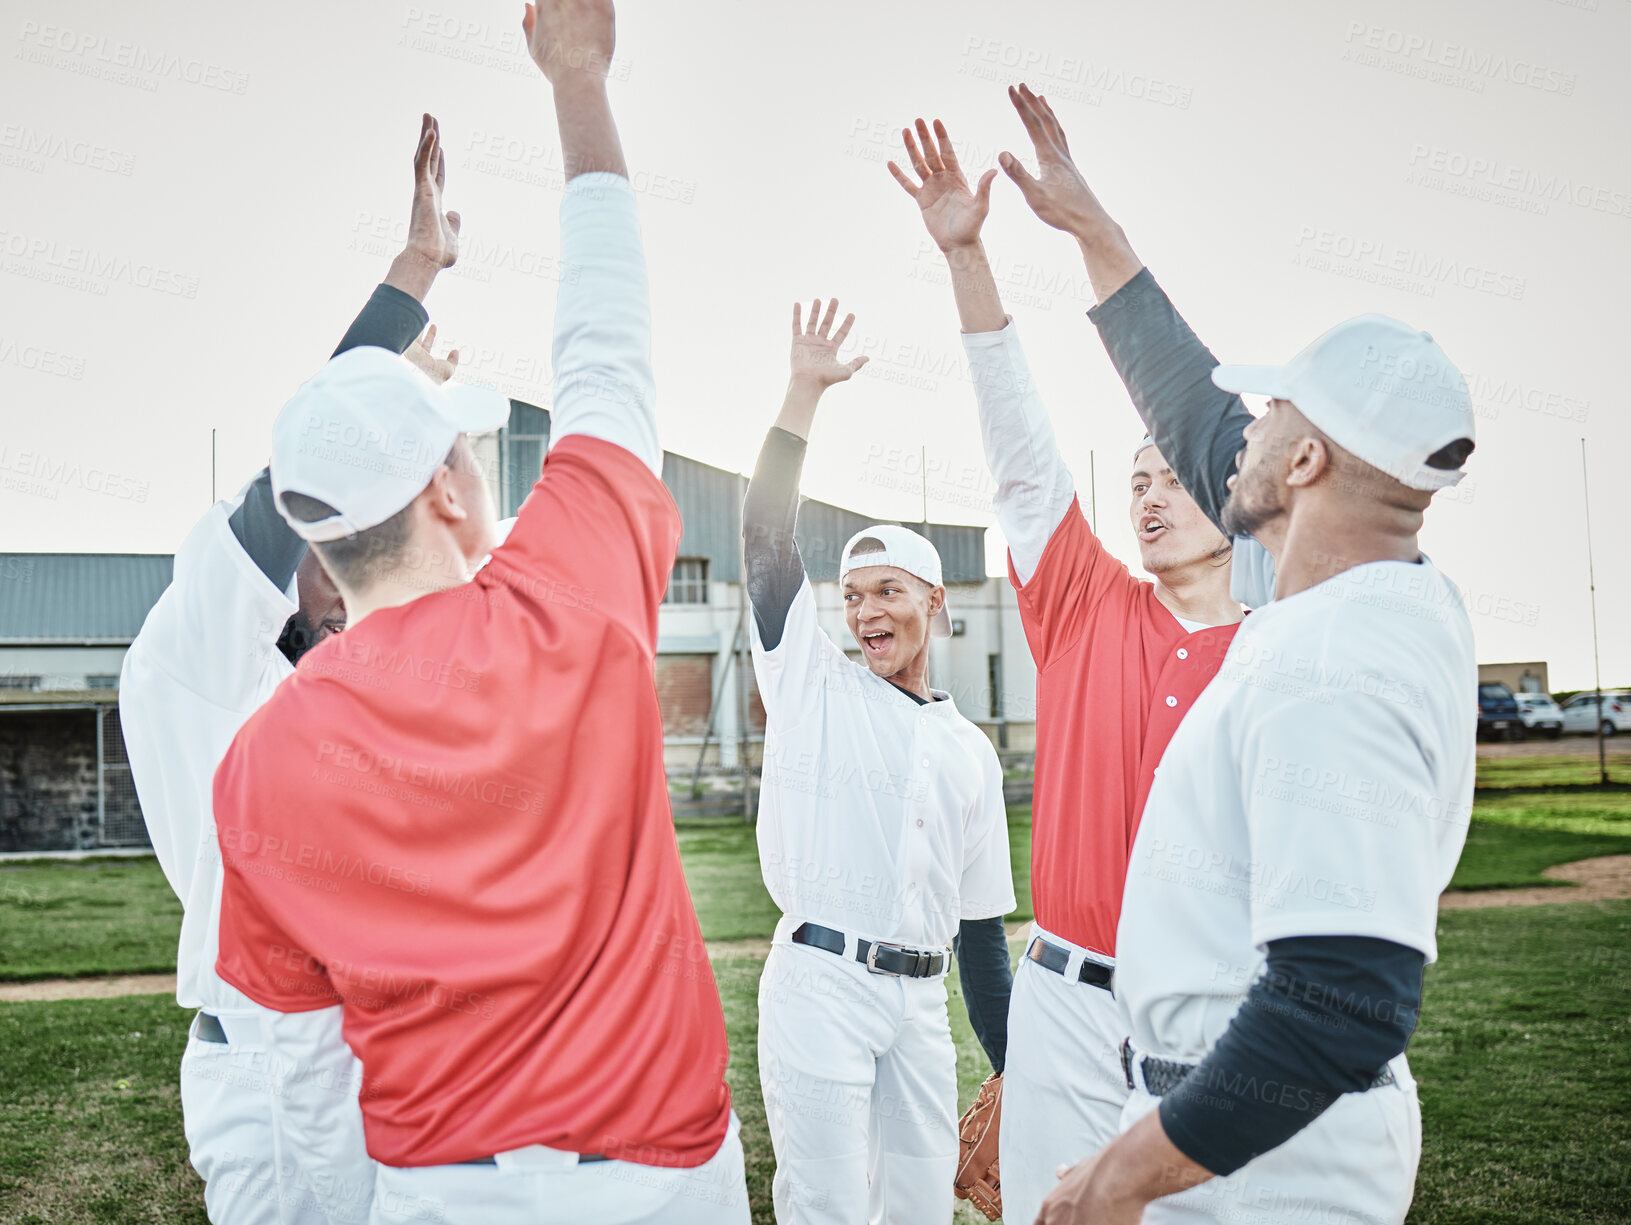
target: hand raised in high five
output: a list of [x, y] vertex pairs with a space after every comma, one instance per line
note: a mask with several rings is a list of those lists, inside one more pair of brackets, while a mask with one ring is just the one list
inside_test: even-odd
[[900, 186], [917, 202], [930, 235], [942, 252], [971, 246], [979, 242], [980, 231], [989, 210], [991, 185], [997, 170], [987, 170], [971, 191], [943, 123], [936, 119], [932, 136], [924, 120], [916, 119], [916, 139], [911, 128], [902, 131], [906, 151], [917, 176], [917, 182], [891, 160], [887, 167]]
[[837, 354], [852, 327], [855, 317], [853, 313], [847, 314], [836, 333], [831, 332], [838, 305], [837, 299], [829, 299], [824, 319], [821, 314], [821, 299], [812, 302], [808, 323], [803, 322], [800, 303], [794, 303], [792, 320], [791, 377], [795, 383], [805, 383], [822, 390], [836, 383], [848, 380], [867, 363], [869, 357], [859, 356], [846, 363], [839, 360]]
[[408, 247], [441, 269], [451, 267], [457, 260], [461, 217], [456, 211], [442, 212], [442, 192], [445, 182], [445, 161], [440, 141], [439, 122], [427, 112], [422, 118], [421, 134], [414, 160], [414, 190], [408, 232]]
[[445, 181], [445, 167], [437, 120], [427, 113], [422, 116], [421, 132], [414, 156], [414, 184], [407, 239], [404, 249], [393, 262], [385, 282], [423, 302], [438, 273], [456, 263], [461, 220], [458, 212], [442, 210], [442, 191]]
[[531, 57], [551, 83], [557, 86], [576, 74], [603, 80], [608, 74], [615, 47], [615, 16], [612, 0], [540, 0], [524, 6], [523, 27]]
[[1045, 99], [1022, 84], [1009, 88], [1009, 96], [1034, 145], [1039, 172], [1033, 177], [1013, 153], [1005, 151], [999, 155], [999, 164], [1020, 190], [1034, 213], [1045, 223], [1073, 235], [1081, 246], [1098, 301], [1102, 302], [1134, 276], [1142, 266], [1120, 226], [1110, 216], [1086, 182], [1071, 156], [1063, 127]]
[[821, 299], [812, 302], [808, 323], [804, 323], [800, 304], [795, 303], [792, 317], [791, 375], [782, 407], [775, 424], [780, 428], [806, 439], [821, 395], [829, 386], [848, 380], [868, 362], [867, 356], [859, 356], [846, 363], [838, 359], [838, 351], [847, 337], [854, 320], [854, 314], [846, 315], [835, 334], [832, 329], [838, 306], [837, 299], [829, 300], [824, 318], [821, 313]]

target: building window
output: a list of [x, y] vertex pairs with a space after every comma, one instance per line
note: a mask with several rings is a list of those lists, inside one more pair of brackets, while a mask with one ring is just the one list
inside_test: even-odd
[[114, 690], [118, 688], [119, 678], [118, 674], [94, 674], [86, 676], [86, 688], [93, 690]]
[[509, 421], [499, 434], [499, 504], [502, 518], [514, 517], [539, 478], [549, 439], [550, 419], [546, 411], [519, 401], [512, 401]]
[[35, 675], [0, 675], [0, 690], [12, 690], [37, 691], [40, 687], [42, 677]]
[[675, 563], [663, 602], [671, 604], [708, 604], [708, 560], [704, 558], [680, 558]]

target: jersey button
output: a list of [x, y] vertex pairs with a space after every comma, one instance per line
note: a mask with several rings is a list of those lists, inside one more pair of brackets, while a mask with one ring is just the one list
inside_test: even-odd
[[1169, 708], [1176, 707], [1177, 703], [1176, 696], [1168, 695], [1165, 700], [1166, 704]]
[[924, 820], [920, 817], [916, 822], [917, 827], [921, 829], [924, 825]]
[[921, 765], [926, 768], [930, 765], [930, 760], [926, 757], [921, 760]]
[[1178, 658], [1181, 660], [1187, 659], [1188, 653], [1186, 648], [1179, 648], [1176, 653]]

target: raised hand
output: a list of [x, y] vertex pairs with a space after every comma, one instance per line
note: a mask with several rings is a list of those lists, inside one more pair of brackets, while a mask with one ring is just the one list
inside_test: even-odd
[[457, 349], [450, 351], [445, 358], [436, 358], [432, 348], [436, 334], [436, 325], [432, 322], [402, 355], [437, 384], [447, 383], [456, 372], [459, 356]]
[[445, 181], [445, 162], [440, 142], [438, 121], [428, 113], [423, 115], [421, 133], [414, 159], [414, 189], [408, 232], [408, 249], [441, 270], [451, 266], [457, 261], [460, 216], [456, 211], [442, 212], [442, 191]]
[[1081, 248], [1097, 300], [1103, 303], [1143, 267], [1119, 225], [1110, 216], [1086, 182], [1072, 159], [1062, 126], [1046, 100], [1022, 84], [1009, 88], [1009, 96], [1033, 143], [1038, 163], [1038, 173], [1033, 177], [1013, 153], [1005, 151], [998, 156], [999, 164], [1021, 191], [1032, 211], [1045, 223], [1073, 235]]
[[936, 119], [932, 136], [924, 120], [916, 119], [916, 139], [911, 128], [902, 130], [904, 144], [917, 178], [910, 177], [892, 160], [887, 167], [900, 186], [917, 202], [930, 235], [942, 252], [971, 246], [979, 241], [980, 231], [989, 210], [991, 185], [997, 170], [986, 171], [971, 191], [943, 123]]
[[1115, 224], [1089, 187], [1071, 157], [1063, 128], [1048, 103], [1023, 84], [1009, 88], [1009, 97], [1032, 140], [1038, 163], [1038, 173], [1034, 178], [1015, 155], [1006, 151], [999, 155], [999, 164], [1021, 191], [1034, 213], [1047, 224], [1081, 237]]
[[612, 0], [539, 0], [538, 4], [526, 3], [522, 24], [530, 55], [551, 83], [558, 86], [575, 73], [603, 80], [608, 74], [615, 47], [615, 16]]
[[790, 361], [792, 382], [807, 385], [819, 392], [836, 383], [848, 380], [867, 363], [869, 357], [859, 356], [846, 363], [839, 360], [837, 354], [852, 327], [855, 317], [852, 312], [846, 316], [835, 334], [831, 332], [838, 305], [837, 299], [829, 299], [824, 319], [821, 314], [821, 299], [812, 301], [808, 324], [803, 323], [800, 303], [793, 305], [791, 356]]

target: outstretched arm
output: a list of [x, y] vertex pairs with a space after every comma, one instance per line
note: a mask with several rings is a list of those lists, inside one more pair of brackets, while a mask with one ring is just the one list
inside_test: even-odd
[[823, 320], [819, 298], [812, 303], [808, 324], [803, 321], [800, 303], [793, 306], [790, 379], [778, 417], [766, 438], [743, 505], [743, 528], [746, 583], [760, 639], [767, 652], [780, 644], [789, 609], [804, 580], [804, 569], [795, 539], [799, 484], [808, 433], [821, 396], [828, 387], [851, 378], [869, 359], [863, 356], [844, 363], [836, 356], [855, 319], [847, 314], [836, 333], [831, 332], [839, 303], [830, 300]]
[[1183, 484], [1210, 519], [1218, 521], [1249, 413], [1238, 397], [1214, 387], [1209, 374], [1218, 363], [1183, 320], [1139, 260], [1125, 234], [1093, 193], [1071, 156], [1063, 127], [1047, 102], [1023, 84], [1008, 93], [1034, 145], [1038, 169], [1033, 177], [1012, 153], [1003, 152], [998, 160], [1040, 220], [1075, 237], [1099, 305], [1091, 313], [1115, 366], [1147, 428]]
[[926, 229], [947, 260], [976, 395], [985, 454], [996, 484], [995, 507], [1018, 580], [1029, 584], [1050, 539], [1075, 499], [1073, 480], [1058, 449], [1048, 416], [1032, 379], [1013, 324], [1008, 320], [980, 237], [995, 171], [987, 171], [971, 191], [944, 125], [937, 119], [932, 130], [919, 118], [915, 130], [904, 129], [903, 139], [916, 179], [890, 161], [889, 172], [919, 206]]
[[651, 323], [648, 281], [636, 205], [607, 93], [606, 76], [615, 45], [615, 18], [611, 0], [543, 0], [525, 6], [523, 25], [532, 57], [551, 84], [568, 182], [560, 214], [562, 273], [554, 324], [551, 448], [572, 435], [592, 436], [626, 448], [660, 478], [663, 460], [654, 411], [655, 385], [650, 357]]
[[[334, 354], [363, 346], [383, 347], [399, 353], [409, 351], [429, 319], [422, 304], [438, 272], [456, 262], [460, 218], [456, 212], [443, 212], [441, 193], [446, 178], [436, 118], [424, 113], [413, 163], [414, 183], [407, 244], [394, 259], [387, 274], [345, 333]], [[254, 479], [228, 520], [239, 544], [278, 591], [285, 591], [306, 552], [306, 543], [288, 527], [273, 501], [269, 470], [263, 469]], [[424, 342], [423, 352], [428, 362], [415, 361], [434, 378], [437, 360], [428, 356], [434, 328]], [[449, 376], [457, 356], [450, 354], [445, 367]]]

